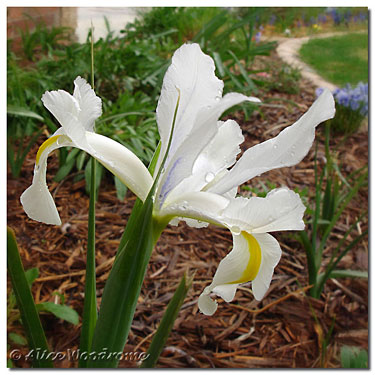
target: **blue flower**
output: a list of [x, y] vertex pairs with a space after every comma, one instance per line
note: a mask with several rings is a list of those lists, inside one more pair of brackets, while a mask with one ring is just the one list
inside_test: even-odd
[[354, 99], [355, 100], [350, 100], [350, 108], [354, 111], [358, 110], [360, 107], [360, 102]]
[[[357, 86], [353, 88], [350, 84], [346, 84], [344, 88], [338, 88], [333, 91], [333, 95], [337, 104], [343, 107], [349, 108], [349, 109], [358, 113], [362, 116], [368, 116], [368, 83], [359, 82]], [[317, 88], [315, 92], [317, 97], [320, 96], [323, 91], [323, 88]]]
[[342, 105], [346, 107], [349, 105], [350, 100], [350, 96], [349, 96], [347, 91], [343, 90], [340, 90], [335, 96], [335, 98], [338, 104]]

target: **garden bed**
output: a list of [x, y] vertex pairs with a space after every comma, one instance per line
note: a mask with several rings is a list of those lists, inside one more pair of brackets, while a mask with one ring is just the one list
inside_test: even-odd
[[[306, 258], [303, 248], [294, 234], [275, 235], [281, 244], [283, 254], [266, 297], [260, 302], [255, 301], [248, 286], [241, 286], [232, 304], [221, 302], [217, 311], [211, 318], [198, 312], [197, 298], [212, 277], [217, 266], [232, 244], [230, 232], [219, 228], [191, 229], [183, 223], [176, 227], [169, 226], [163, 233], [152, 255], [125, 351], [146, 351], [164, 311], [184, 272], [195, 273], [194, 281], [158, 363], [158, 367], [179, 368], [234, 368], [283, 367], [287, 368], [340, 367], [339, 352], [343, 344], [368, 348], [368, 282], [363, 279], [347, 279], [331, 280], [326, 284], [321, 300], [316, 300], [307, 296], [308, 284]], [[19, 201], [20, 194], [31, 183], [37, 145], [28, 153], [19, 178], [14, 180], [8, 173], [8, 223], [15, 231], [25, 269], [39, 267], [39, 276], [32, 289], [36, 302], [54, 301], [60, 298], [57, 292], [65, 297], [65, 303], [82, 315], [89, 198], [85, 192], [85, 180], [73, 182], [72, 175], [57, 183], [51, 179], [58, 168], [58, 158], [55, 153], [49, 161], [48, 185], [55, 198], [62, 222], [62, 227], [44, 225], [28, 219]], [[136, 198], [129, 191], [123, 203], [118, 201], [112, 180], [106, 179], [100, 188], [96, 217], [96, 235], [97, 291], [99, 304], [121, 235]], [[240, 124], [245, 138], [243, 150], [257, 143], [273, 137], [301, 116], [315, 99], [315, 88], [306, 81], [301, 81], [299, 94], [284, 94], [271, 91], [259, 94], [262, 100], [275, 97], [284, 99], [283, 106], [262, 108], [261, 113], [255, 112], [246, 121], [241, 113], [229, 116]], [[261, 182], [308, 191], [312, 197], [314, 182], [314, 149], [298, 166], [269, 172], [252, 180], [249, 186], [262, 190]], [[352, 135], [342, 144], [342, 137], [334, 137], [330, 146], [338, 146], [336, 156], [345, 175], [367, 164], [368, 152], [368, 133], [364, 132]], [[42, 321], [50, 346], [56, 352], [78, 349], [81, 324], [74, 326], [49, 315], [42, 315]], [[362, 189], [344, 212], [332, 235], [332, 243], [328, 243], [327, 253], [368, 204], [367, 189]], [[367, 270], [368, 242], [367, 237], [342, 259], [340, 268]], [[324, 164], [324, 132], [321, 125], [317, 130], [318, 153], [318, 169]], [[77, 367], [77, 362], [65, 359], [54, 363], [57, 368]], [[14, 322], [7, 330], [24, 334], [20, 323]], [[136, 362], [122, 361], [119, 367], [136, 367]], [[324, 351], [324, 340], [333, 323], [333, 331]], [[367, 228], [367, 216], [356, 229], [360, 232]], [[249, 196], [252, 191], [245, 188], [240, 194]], [[20, 361], [15, 366], [28, 367], [29, 363]], [[39, 146], [45, 138], [40, 136]], [[20, 348], [27, 354], [27, 347]]]

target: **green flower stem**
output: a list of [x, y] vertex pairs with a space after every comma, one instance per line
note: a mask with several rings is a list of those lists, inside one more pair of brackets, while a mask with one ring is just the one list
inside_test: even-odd
[[[91, 348], [91, 344], [97, 319], [96, 279], [95, 250], [95, 213], [96, 191], [96, 160], [92, 157], [91, 162], [90, 198], [88, 224], [88, 237], [86, 261], [85, 293], [84, 306], [83, 310], [82, 325], [80, 341], [80, 352], [89, 352]], [[79, 367], [83, 368], [87, 366], [87, 362], [84, 357], [79, 359]]]
[[[112, 368], [117, 366], [127, 339], [134, 315], [137, 302], [153, 248], [169, 220], [160, 220], [153, 216], [154, 203], [157, 186], [171, 145], [180, 99], [180, 92], [177, 87], [178, 96], [173, 118], [170, 136], [165, 154], [147, 198], [144, 203], [137, 201], [124, 232], [112, 270], [104, 288], [100, 310], [90, 352], [92, 356], [88, 358], [88, 367], [97, 368]], [[153, 170], [159, 153], [157, 149], [150, 167], [151, 173], [155, 174]]]
[[[96, 280], [95, 249], [95, 205], [97, 197], [96, 184], [96, 160], [92, 157], [91, 160], [90, 198], [88, 224], [88, 238], [87, 247], [86, 266], [85, 289], [85, 294], [80, 343], [80, 352], [89, 352], [90, 350], [96, 324], [97, 318]], [[91, 84], [93, 90], [94, 88], [94, 51], [93, 30], [93, 26], [91, 23]], [[79, 359], [79, 367], [87, 367], [87, 361], [84, 356]]]
[[168, 337], [173, 327], [176, 318], [180, 310], [184, 300], [192, 284], [193, 277], [188, 277], [184, 274], [174, 295], [169, 303], [154, 337], [149, 348], [147, 352], [148, 356], [145, 361], [142, 362], [141, 368], [150, 368], [155, 366], [160, 355], [164, 347]]
[[306, 231], [301, 231], [300, 233], [299, 231], [299, 236], [304, 247], [305, 248], [308, 266], [309, 284], [310, 285], [315, 285], [318, 272], [317, 265], [316, 266], [315, 252], [309, 239]]
[[152, 216], [153, 206], [152, 196], [150, 194], [137, 214], [132, 216], [128, 224], [132, 229], [123, 250], [118, 254], [104, 289], [101, 306], [91, 348], [92, 353], [102, 353], [104, 356], [89, 359], [88, 368], [116, 368], [128, 336], [146, 270], [154, 245], [161, 233], [162, 228], [155, 222]]
[[18, 308], [22, 319], [22, 323], [24, 327], [30, 351], [29, 353], [35, 353], [33, 360], [33, 367], [40, 368], [49, 368], [53, 367], [52, 360], [45, 355], [45, 358], [39, 358], [38, 354], [49, 353], [47, 342], [31, 292], [29, 285], [26, 278], [25, 273], [19, 253], [15, 235], [12, 229], [8, 227], [7, 232], [7, 256], [8, 272], [11, 279], [12, 285], [16, 299]]

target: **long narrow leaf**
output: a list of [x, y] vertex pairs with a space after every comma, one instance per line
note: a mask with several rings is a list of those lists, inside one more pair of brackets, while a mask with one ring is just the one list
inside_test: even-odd
[[[96, 160], [92, 157], [91, 162], [90, 201], [89, 206], [88, 229], [88, 237], [86, 263], [85, 294], [80, 343], [80, 352], [89, 352], [91, 348], [91, 344], [93, 337], [97, 319], [96, 281], [95, 262], [95, 214], [96, 190]], [[87, 367], [87, 362], [83, 356], [79, 362], [79, 367]]]
[[251, 91], [252, 92], [256, 93], [257, 91], [257, 89], [254, 83], [251, 79], [248, 73], [243, 65], [237, 57], [233, 52], [229, 50], [229, 53], [233, 58], [235, 62], [239, 69], [242, 76], [248, 85], [248, 87]]
[[330, 273], [334, 271], [334, 267], [333, 265], [336, 259], [338, 253], [345, 242], [347, 238], [352, 232], [353, 230], [364, 216], [365, 216], [366, 212], [363, 212], [358, 219], [354, 222], [353, 222], [332, 252], [330, 261], [329, 262], [324, 273], [320, 274], [316, 283], [318, 289], [322, 289], [323, 286], [326, 281], [330, 276]]
[[317, 283], [316, 288], [317, 296], [319, 296], [323, 290], [324, 285], [325, 283], [328, 279], [333, 271], [337, 266], [340, 261], [347, 253], [349, 251], [359, 242], [366, 236], [368, 231], [366, 230], [359, 236], [354, 239], [340, 254], [336, 259], [326, 270], [321, 278], [318, 279], [319, 283]]
[[[136, 202], [137, 206], [136, 212], [132, 214], [127, 225], [132, 231], [125, 229], [127, 235], [123, 237], [120, 244], [124, 248], [119, 250], [103, 292], [102, 301], [92, 344], [92, 352], [105, 352], [109, 354], [100, 358], [89, 358], [88, 367], [101, 368], [109, 368], [116, 367], [120, 358], [117, 354], [122, 352], [128, 336], [143, 281], [153, 248], [167, 222], [160, 222], [153, 217], [153, 208], [157, 184], [166, 161], [171, 144], [180, 100], [180, 91], [179, 93], [173, 117], [172, 126], [166, 151], [153, 184], [144, 203]], [[155, 158], [159, 156], [155, 152]]]
[[124, 248], [118, 254], [104, 289], [99, 315], [94, 334], [91, 350], [97, 353], [105, 351], [108, 355], [104, 358], [96, 359], [92, 358], [89, 360], [88, 367], [100, 368], [107, 368], [116, 367], [119, 360], [113, 353], [122, 353], [128, 335], [143, 281], [149, 259], [154, 245], [152, 212], [153, 208], [152, 196], [150, 195], [136, 215], [132, 216], [130, 224], [134, 230], [127, 236]]
[[[96, 278], [95, 257], [95, 205], [97, 198], [97, 178], [96, 173], [97, 167], [97, 163], [95, 159], [91, 158], [90, 194], [88, 225], [88, 237], [86, 263], [85, 294], [81, 333], [80, 344], [80, 352], [90, 352], [97, 320]], [[91, 24], [91, 85], [94, 90], [94, 54], [93, 31], [93, 27]], [[85, 357], [81, 357], [79, 361], [79, 367], [87, 367], [87, 361]]]
[[[25, 273], [19, 253], [18, 248], [13, 230], [9, 228], [7, 230], [7, 256], [8, 270], [14, 292], [16, 297], [17, 303], [21, 316], [28, 342], [30, 351], [32, 350], [49, 353], [49, 351], [46, 339], [39, 317]], [[53, 367], [51, 359], [41, 358], [35, 356], [33, 360], [33, 366], [40, 368], [49, 368]]]
[[150, 368], [155, 366], [160, 355], [164, 347], [168, 337], [173, 327], [176, 318], [180, 310], [184, 300], [192, 284], [193, 277], [188, 277], [184, 274], [172, 298], [167, 307], [159, 326], [147, 352], [148, 356], [142, 363], [141, 368]]
[[368, 271], [356, 270], [344, 269], [346, 270], [335, 270], [331, 272], [330, 277], [331, 278], [344, 278], [348, 277], [353, 278], [368, 278]]
[[299, 236], [304, 247], [306, 252], [308, 266], [309, 282], [310, 285], [314, 285], [316, 283], [317, 271], [316, 263], [315, 258], [315, 253], [311, 243], [305, 231], [301, 231], [300, 233], [299, 231]]
[[202, 27], [202, 29], [193, 37], [192, 42], [196, 42], [199, 43], [201, 39], [205, 39], [206, 40], [208, 39], [226, 22], [227, 18], [227, 13], [228, 12], [224, 11], [214, 17]]
[[8, 105], [7, 108], [7, 114], [24, 117], [31, 118], [41, 121], [45, 120], [43, 118], [43, 117], [32, 111], [27, 108], [21, 107], [20, 106]]
[[330, 223], [326, 229], [323, 235], [321, 243], [319, 249], [319, 254], [321, 255], [324, 248], [324, 245], [330, 233], [340, 216], [343, 211], [358, 191], [362, 185], [364, 181], [367, 176], [367, 172], [363, 174], [362, 174], [355, 185], [353, 187], [348, 193], [340, 206], [336, 212]]
[[321, 254], [318, 252], [316, 250], [318, 231], [318, 220], [320, 217], [321, 193], [322, 195], [321, 189], [324, 175], [324, 171], [322, 171], [318, 179], [317, 164], [317, 147], [316, 152], [314, 170], [315, 168], [315, 209], [313, 217], [312, 231], [311, 238], [312, 247], [314, 251], [315, 256], [316, 268], [319, 269], [321, 261]]

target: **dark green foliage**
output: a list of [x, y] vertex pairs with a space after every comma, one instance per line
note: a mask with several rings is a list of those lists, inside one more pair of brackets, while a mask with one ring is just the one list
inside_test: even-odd
[[357, 347], [343, 346], [341, 349], [341, 364], [343, 368], [368, 368], [368, 352], [365, 350]]
[[[122, 29], [122, 37], [115, 37], [111, 31], [106, 38], [94, 42], [95, 90], [103, 102], [103, 115], [96, 123], [96, 131], [118, 141], [130, 149], [145, 163], [149, 163], [159, 140], [155, 117], [156, 102], [160, 93], [163, 77], [169, 65], [172, 54], [183, 42], [192, 41], [200, 44], [204, 52], [214, 57], [218, 76], [225, 81], [225, 90], [242, 92], [248, 95], [257, 94], [257, 87], [251, 77], [251, 67], [255, 56], [268, 54], [274, 47], [274, 43], [255, 44], [252, 39], [254, 25], [261, 12], [258, 8], [248, 8], [240, 15], [222, 8], [186, 8], [165, 7], [153, 9]], [[88, 80], [91, 67], [89, 34], [85, 44], [71, 43], [65, 29], [59, 28], [48, 29], [43, 25], [38, 25], [34, 33], [27, 31], [23, 33], [23, 50], [21, 58], [32, 61], [25, 67], [21, 66], [19, 58], [8, 49], [8, 104], [22, 108], [43, 118], [8, 115], [8, 135], [12, 149], [19, 144], [19, 138], [29, 140], [30, 148], [37, 140], [30, 137], [45, 124], [49, 133], [53, 132], [60, 126], [44, 107], [40, 99], [44, 91], [62, 89], [72, 93], [74, 79], [79, 75]], [[81, 156], [82, 153], [74, 150], [60, 149], [59, 154], [60, 169], [55, 179], [59, 181], [65, 178], [76, 169], [81, 172], [88, 159]], [[26, 155], [21, 155], [16, 167], [12, 168], [14, 176], [18, 176], [24, 159]], [[254, 106], [247, 104], [240, 106], [246, 117], [250, 116]]]
[[337, 267], [341, 259], [367, 235], [367, 230], [357, 235], [353, 232], [357, 225], [367, 213], [366, 209], [357, 217], [353, 218], [351, 225], [344, 235], [331, 251], [329, 261], [321, 271], [323, 253], [326, 249], [327, 242], [335, 226], [341, 217], [342, 213], [361, 188], [367, 188], [368, 172], [366, 168], [362, 168], [354, 172], [345, 179], [340, 170], [339, 166], [334, 160], [329, 148], [329, 122], [325, 122], [325, 152], [326, 162], [321, 172], [318, 172], [317, 165], [317, 155], [315, 161], [315, 197], [313, 203], [308, 204], [308, 212], [311, 217], [305, 230], [298, 233], [301, 242], [306, 252], [308, 266], [309, 280], [309, 284], [314, 286], [309, 290], [312, 297], [319, 298], [322, 292], [326, 281], [332, 277], [368, 277], [367, 272], [355, 270], [340, 270]]

